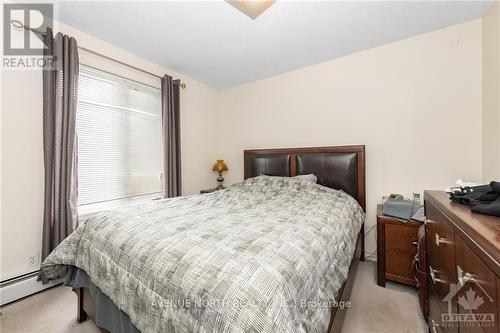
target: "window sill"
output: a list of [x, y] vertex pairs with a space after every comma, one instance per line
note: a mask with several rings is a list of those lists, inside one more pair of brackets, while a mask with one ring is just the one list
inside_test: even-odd
[[78, 206], [78, 221], [81, 222], [103, 211], [114, 209], [130, 205], [147, 202], [153, 200], [161, 199], [161, 193], [154, 193], [145, 195], [109, 201], [104, 202]]

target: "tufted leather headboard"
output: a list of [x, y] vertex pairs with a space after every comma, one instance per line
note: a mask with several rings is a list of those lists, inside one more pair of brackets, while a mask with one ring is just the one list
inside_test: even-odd
[[353, 146], [342, 146], [299, 148], [266, 149], [244, 150], [244, 179], [261, 175], [262, 174], [274, 176], [293, 176], [312, 173], [316, 175], [318, 179], [318, 184], [335, 189], [340, 189], [354, 197], [365, 211], [366, 206], [365, 197], [365, 145], [355, 145]]

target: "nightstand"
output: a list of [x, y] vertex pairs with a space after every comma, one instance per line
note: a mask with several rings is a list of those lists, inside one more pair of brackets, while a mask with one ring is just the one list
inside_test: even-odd
[[200, 194], [205, 194], [214, 192], [218, 190], [217, 188], [209, 188], [211, 189], [206, 189], [200, 190]]
[[412, 286], [417, 286], [412, 271], [412, 265], [414, 257], [417, 252], [417, 232], [422, 223], [417, 221], [411, 220], [405, 223], [401, 222], [394, 218], [388, 216], [384, 216], [382, 212], [382, 205], [378, 205], [377, 210], [377, 281], [378, 285], [385, 287], [385, 281], [388, 280]]

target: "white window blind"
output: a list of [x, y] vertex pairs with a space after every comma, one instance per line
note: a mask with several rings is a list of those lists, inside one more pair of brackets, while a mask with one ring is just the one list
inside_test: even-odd
[[80, 69], [76, 125], [78, 142], [78, 205], [82, 206], [155, 193], [161, 191], [160, 175], [161, 171], [161, 101], [160, 90], [93, 68], [81, 65]]

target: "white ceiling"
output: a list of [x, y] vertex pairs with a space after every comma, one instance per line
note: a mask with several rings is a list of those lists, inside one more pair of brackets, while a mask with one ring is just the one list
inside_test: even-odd
[[327, 2], [279, 0], [254, 21], [224, 1], [200, 1], [140, 2], [121, 1], [99, 2], [79, 1], [59, 2], [59, 18], [62, 22], [184, 74], [220, 89], [267, 77], [330, 59], [481, 17], [490, 5], [491, 1], [420, 1], [416, 2], [400, 1], [377, 2], [373, 1]]

